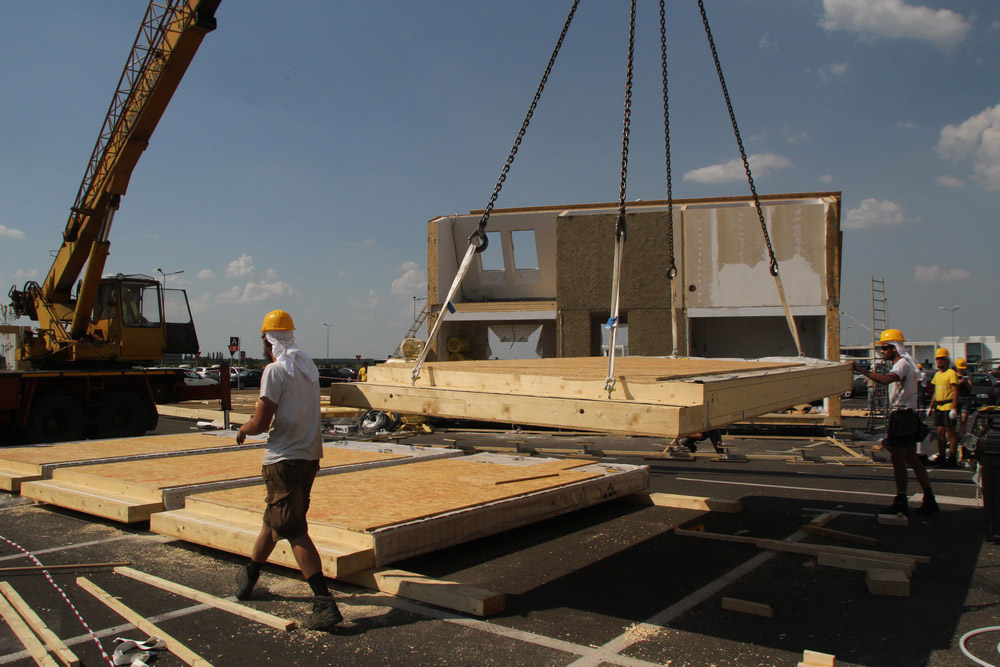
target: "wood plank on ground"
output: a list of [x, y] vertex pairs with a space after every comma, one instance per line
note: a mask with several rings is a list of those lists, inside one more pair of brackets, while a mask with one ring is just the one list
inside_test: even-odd
[[713, 511], [728, 513], [738, 513], [742, 509], [740, 500], [662, 493], [640, 493], [622, 497], [622, 501], [639, 504], [686, 509]]
[[80, 664], [80, 660], [52, 630], [44, 622], [8, 582], [0, 582], [0, 593], [16, 611], [35, 634], [39, 637], [58, 660], [68, 667], [74, 667]]
[[505, 594], [458, 583], [436, 579], [422, 575], [397, 569], [378, 568], [337, 577], [338, 579], [400, 597], [406, 598], [482, 617], [494, 615], [504, 610], [505, 604]]
[[45, 647], [24, 620], [7, 600], [5, 596], [0, 595], [0, 616], [6, 621], [8, 625], [36, 663], [42, 667], [56, 667], [57, 663], [48, 653]]

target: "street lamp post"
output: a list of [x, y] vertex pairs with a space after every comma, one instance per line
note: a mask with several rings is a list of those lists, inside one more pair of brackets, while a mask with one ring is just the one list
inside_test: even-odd
[[959, 309], [960, 305], [955, 305], [954, 307], [950, 308], [939, 306], [939, 309], [951, 312], [951, 341], [952, 347], [951, 352], [952, 360], [956, 359], [957, 349], [957, 342], [955, 338], [955, 333], [954, 320], [955, 312]]
[[165, 290], [166, 276], [177, 275], [185, 272], [181, 270], [171, 272], [165, 272], [160, 268], [155, 269], [162, 275], [162, 285]]
[[327, 337], [326, 338], [326, 361], [328, 365], [329, 363], [330, 356], [330, 351], [329, 347], [330, 343], [330, 327], [334, 325], [331, 323], [323, 323], [326, 328]]
[[426, 297], [418, 297], [415, 295], [412, 296], [413, 304], [413, 319], [415, 323], [417, 316], [416, 309], [416, 305], [417, 301], [422, 301], [426, 300]]

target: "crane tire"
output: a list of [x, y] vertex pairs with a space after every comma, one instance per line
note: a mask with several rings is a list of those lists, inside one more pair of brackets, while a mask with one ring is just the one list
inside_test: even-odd
[[365, 413], [359, 421], [358, 426], [359, 432], [366, 435], [373, 435], [381, 431], [386, 431], [391, 432], [399, 425], [399, 421], [394, 413], [372, 410]]
[[109, 396], [103, 403], [99, 428], [100, 436], [108, 438], [142, 436], [150, 426], [151, 418], [149, 406], [135, 393], [124, 391]]
[[27, 424], [27, 437], [31, 443], [47, 443], [65, 441], [81, 440], [85, 438], [87, 425], [85, 410], [79, 401], [68, 395], [62, 394], [53, 394], [43, 398], [32, 407]]

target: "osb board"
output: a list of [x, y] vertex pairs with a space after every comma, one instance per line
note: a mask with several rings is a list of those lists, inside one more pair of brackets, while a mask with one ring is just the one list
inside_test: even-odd
[[[259, 478], [263, 453], [260, 449], [212, 453], [137, 461], [126, 461], [58, 469], [53, 474], [53, 479], [102, 491], [145, 497], [158, 497], [161, 489], [248, 478]], [[407, 458], [404, 454], [364, 451], [326, 447], [320, 463], [321, 470], [371, 462]]]
[[[532, 465], [508, 465], [466, 460], [462, 458], [419, 462], [408, 465], [347, 473], [330, 477], [317, 478], [313, 488], [309, 513], [310, 524], [328, 524], [355, 531], [365, 532], [490, 503], [600, 477], [600, 473], [577, 472], [572, 469], [592, 463], [576, 460], [551, 460]], [[188, 498], [193, 502], [216, 504], [238, 510], [259, 514], [264, 507], [262, 490], [257, 486], [194, 495]]]
[[[237, 446], [234, 438], [206, 433], [178, 434], [72, 442], [49, 445], [10, 448], [0, 451], [0, 468], [36, 473], [42, 472], [42, 466], [95, 460], [168, 454], [179, 452]], [[244, 447], [260, 447], [263, 443], [248, 441]]]

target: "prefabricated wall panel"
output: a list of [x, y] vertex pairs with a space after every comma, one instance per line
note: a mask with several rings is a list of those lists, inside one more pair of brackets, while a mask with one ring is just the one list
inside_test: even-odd
[[[645, 489], [648, 485], [648, 467], [604, 464], [568, 459], [531, 458], [479, 453], [473, 456], [410, 463], [406, 465], [318, 478], [314, 484], [309, 514], [310, 532], [324, 562], [324, 573], [332, 577], [396, 561], [562, 514]], [[188, 496], [185, 509], [156, 514], [151, 517], [151, 530], [242, 555], [250, 554], [264, 507], [262, 487], [247, 487]], [[294, 566], [285, 555], [277, 552], [271, 561]]]
[[474, 419], [582, 430], [666, 437], [675, 437], [729, 424], [842, 391], [850, 385], [852, 373], [850, 364], [823, 361], [690, 359], [629, 357], [616, 359], [615, 375], [617, 384], [609, 397], [604, 385], [609, 365], [606, 357], [426, 363], [416, 381], [411, 381], [412, 362], [392, 362], [369, 368], [368, 382], [342, 384], [331, 386], [331, 404], [353, 407], [416, 413], [451, 418]]

